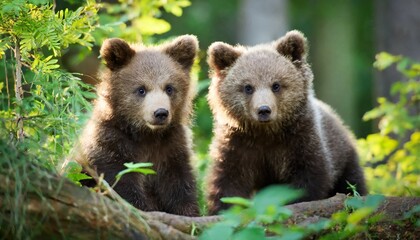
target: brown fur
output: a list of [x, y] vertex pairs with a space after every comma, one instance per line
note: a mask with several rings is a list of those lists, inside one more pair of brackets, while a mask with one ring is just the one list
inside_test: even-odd
[[209, 90], [208, 100], [215, 118], [214, 137], [210, 151], [213, 164], [211, 169], [208, 201], [210, 215], [229, 206], [220, 202], [220, 198], [233, 196], [250, 197], [253, 192], [271, 184], [288, 184], [305, 190], [305, 195], [297, 201], [306, 201], [326, 198], [338, 192], [349, 193], [346, 181], [357, 185], [357, 189], [362, 195], [367, 193], [362, 170], [359, 165], [353, 137], [344, 126], [338, 116], [325, 104], [315, 98], [312, 88], [313, 73], [306, 61], [307, 47], [306, 38], [299, 31], [292, 31], [273, 43], [247, 48], [239, 46], [235, 47], [222, 43], [215, 43], [210, 46], [208, 53], [210, 66], [213, 71], [212, 81]]
[[[116, 192], [137, 208], [147, 211], [162, 211], [180, 215], [197, 216], [199, 212], [196, 196], [196, 182], [190, 162], [192, 154], [191, 132], [188, 126], [192, 109], [193, 93], [189, 73], [198, 49], [198, 43], [195, 36], [182, 36], [169, 43], [157, 47], [131, 46], [120, 39], [112, 39], [105, 41], [101, 50], [101, 54], [108, 68], [102, 75], [102, 81], [98, 88], [99, 97], [95, 105], [93, 116], [88, 123], [81, 139], [81, 155], [77, 161], [96, 170], [98, 174], [104, 174], [105, 179], [109, 184], [114, 184], [116, 174], [125, 168], [123, 164], [129, 162], [152, 162], [156, 175], [143, 175], [139, 173], [131, 173], [124, 175], [114, 188]], [[167, 113], [163, 118], [156, 115], [158, 109]]]

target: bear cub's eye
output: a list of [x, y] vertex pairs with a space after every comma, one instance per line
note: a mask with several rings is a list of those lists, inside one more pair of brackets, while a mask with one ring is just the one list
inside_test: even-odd
[[146, 94], [146, 89], [143, 87], [139, 87], [137, 90], [137, 94], [141, 96], [145, 96]]
[[165, 91], [170, 97], [172, 95], [174, 91], [174, 87], [170, 85], [168, 85], [165, 87]]
[[272, 86], [272, 91], [275, 92], [279, 92], [280, 88], [280, 84], [278, 83], [274, 83]]
[[247, 84], [249, 85], [245, 85], [244, 90], [246, 94], [252, 94], [254, 91], [254, 89], [251, 85]]

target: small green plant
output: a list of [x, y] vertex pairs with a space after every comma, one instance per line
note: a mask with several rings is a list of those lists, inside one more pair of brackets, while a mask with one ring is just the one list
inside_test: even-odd
[[288, 220], [294, 213], [284, 205], [296, 199], [303, 193], [301, 191], [292, 189], [286, 186], [278, 186], [274, 185], [266, 188], [257, 193], [254, 198], [250, 200], [238, 197], [222, 198], [222, 202], [233, 204], [233, 207], [222, 213], [222, 220], [204, 231], [200, 236], [201, 240], [214, 239], [288, 239], [304, 239], [308, 237], [315, 236], [320, 239], [344, 239], [361, 234], [368, 234], [369, 227], [381, 219], [381, 215], [375, 214], [374, 213], [383, 201], [385, 197], [378, 195], [370, 195], [365, 198], [357, 197], [352, 197], [345, 200], [345, 209], [333, 214], [332, 219], [321, 219], [317, 222], [305, 224], [292, 224]]
[[[73, 140], [84, 119], [85, 113], [90, 110], [89, 100], [93, 98], [95, 94], [90, 93], [91, 87], [81, 81], [77, 74], [72, 74], [59, 68], [58, 60], [64, 50], [72, 44], [90, 48], [94, 40], [92, 34], [97, 21], [96, 15], [97, 9], [95, 2], [90, 0], [84, 5], [73, 11], [67, 9], [56, 12], [50, 2], [45, 0], [33, 0], [19, 1], [5, 0], [0, 3], [0, 57], [3, 58], [1, 69], [4, 70], [0, 89], [2, 93], [0, 101], [1, 108], [0, 115], [3, 125], [1, 131], [9, 140], [15, 144], [25, 145], [28, 151], [37, 155], [42, 159], [42, 165], [47, 166], [51, 169], [66, 155], [73, 144]], [[11, 90], [14, 85], [14, 91]]]
[[369, 195], [364, 199], [360, 197], [351, 197], [345, 200], [345, 210], [340, 211], [333, 214], [331, 218], [327, 222], [325, 229], [329, 229], [329, 232], [321, 236], [320, 239], [326, 240], [345, 239], [358, 235], [360, 236], [363, 235], [368, 236], [369, 227], [379, 221], [382, 217], [382, 215], [374, 213], [378, 208], [385, 198], [381, 195]]
[[93, 178], [83, 173], [82, 172], [82, 165], [81, 167], [78, 163], [70, 161], [65, 168], [64, 173], [67, 178], [76, 184], [80, 186], [82, 186], [83, 185], [79, 182], [82, 180], [92, 179]]
[[151, 168], [153, 165], [153, 163], [147, 163], [149, 162], [143, 163], [135, 163], [129, 162], [131, 163], [124, 163], [124, 165], [127, 169], [121, 171], [115, 176], [116, 180], [114, 183], [112, 187], [114, 187], [118, 182], [121, 178], [122, 176], [128, 173], [140, 173], [146, 175], [152, 174], [156, 174], [156, 172], [152, 169]]
[[230, 209], [222, 213], [223, 220], [215, 224], [201, 234], [200, 239], [204, 240], [211, 239], [265, 239], [266, 232], [270, 232], [283, 237], [289, 237], [297, 235], [303, 236], [299, 230], [285, 227], [281, 224], [291, 216], [292, 212], [288, 209], [284, 207], [285, 204], [296, 199], [301, 195], [301, 191], [292, 189], [286, 186], [272, 185], [258, 192], [252, 200], [236, 197], [225, 198], [221, 199], [223, 202], [233, 204]]
[[409, 195], [420, 196], [420, 181], [417, 180], [420, 173], [420, 124], [420, 63], [414, 62], [407, 58], [400, 56], [396, 56], [383, 52], [377, 55], [374, 65], [378, 70], [383, 70], [393, 65], [395, 65], [398, 72], [402, 73], [402, 80], [393, 84], [391, 89], [391, 93], [396, 99], [395, 103], [391, 100], [382, 97], [378, 99], [379, 106], [366, 113], [363, 118], [365, 121], [378, 119], [379, 132], [367, 136], [366, 138], [357, 140], [362, 161], [364, 162], [366, 176], [369, 187], [371, 193], [387, 194], [397, 196]]

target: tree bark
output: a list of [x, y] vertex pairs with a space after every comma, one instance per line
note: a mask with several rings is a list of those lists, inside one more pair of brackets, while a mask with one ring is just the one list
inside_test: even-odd
[[[419, 12], [420, 6], [420, 1], [414, 0], [395, 1], [391, 0], [376, 0], [375, 3], [375, 25], [377, 52], [385, 51], [395, 55], [402, 55], [410, 58], [416, 61], [420, 61], [420, 51], [418, 51], [418, 47], [420, 40], [420, 31], [413, 29], [418, 29], [420, 22], [420, 16]], [[389, 99], [396, 98], [390, 95], [390, 89], [392, 84], [401, 80], [401, 74], [399, 73], [393, 67], [376, 73], [375, 88], [376, 96], [383, 96]]]
[[[197, 238], [191, 234], [193, 230], [200, 231], [211, 224], [221, 220], [221, 216], [190, 217], [180, 216], [159, 212], [144, 212], [134, 208], [119, 197], [112, 199], [101, 194], [83, 187], [78, 187], [63, 177], [44, 174], [40, 177], [36, 172], [25, 181], [26, 187], [24, 196], [20, 196], [19, 188], [12, 175], [6, 175], [2, 172], [0, 176], [0, 192], [0, 221], [1, 225], [0, 232], [7, 239], [15, 239], [16, 227], [13, 220], [19, 218], [19, 214], [25, 213], [23, 231], [31, 232], [30, 238], [47, 238], [86, 239], [192, 239]], [[384, 214], [384, 219], [370, 230], [382, 238], [392, 238], [396, 236], [419, 236], [419, 230], [407, 221], [402, 221], [404, 213], [420, 203], [420, 197], [387, 197], [385, 201], [377, 211]], [[287, 207], [295, 213], [287, 224], [299, 224], [303, 225], [317, 220], [321, 218], [329, 218], [334, 213], [344, 208], [345, 195], [340, 194], [328, 199], [317, 201], [294, 204]], [[401, 220], [399, 224], [395, 224], [395, 220]]]

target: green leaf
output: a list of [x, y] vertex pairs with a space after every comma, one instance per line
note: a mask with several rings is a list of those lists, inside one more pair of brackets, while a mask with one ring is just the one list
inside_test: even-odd
[[409, 218], [414, 217], [418, 214], [420, 213], [420, 205], [417, 205], [415, 206], [410, 210], [408, 212], [404, 213], [404, 219], [408, 219]]
[[374, 211], [372, 208], [368, 207], [364, 207], [362, 208], [356, 210], [356, 211], [349, 215], [347, 219], [348, 223], [353, 224], [357, 224], [362, 220], [367, 217]]
[[302, 196], [302, 191], [300, 190], [293, 189], [287, 186], [277, 185], [272, 185], [265, 188], [258, 192], [254, 198], [254, 207], [256, 210], [257, 214], [262, 214], [266, 213], [271, 208], [276, 208], [297, 199], [298, 197]]
[[236, 240], [254, 240], [265, 239], [265, 233], [263, 228], [261, 227], [248, 227], [239, 231], [234, 234], [233, 235], [231, 239]]
[[365, 199], [365, 206], [370, 207], [374, 209], [377, 209], [380, 205], [385, 199], [386, 198], [382, 195], [367, 195]]
[[73, 182], [81, 186], [80, 182], [78, 181], [82, 180], [91, 179], [93, 178], [83, 173], [81, 173], [82, 169], [82, 165], [81, 167], [78, 163], [73, 161], [69, 161], [64, 171], [65, 172], [65, 176]]
[[359, 197], [350, 197], [345, 200], [345, 204], [346, 208], [357, 209], [358, 209], [364, 206], [363, 199]]
[[204, 231], [200, 236], [199, 239], [202, 240], [227, 240], [231, 239], [231, 237], [234, 231], [232, 227], [225, 225], [221, 223], [218, 223], [205, 230]]
[[187, 0], [177, 0], [176, 3], [179, 7], [185, 7], [183, 8], [190, 6], [191, 4], [191, 2]]
[[304, 238], [306, 234], [304, 232], [292, 231], [288, 231], [279, 238], [277, 238], [275, 239], [282, 240], [297, 240], [302, 239]]
[[182, 8], [181, 8], [178, 6], [173, 6], [170, 10], [170, 12], [174, 15], [178, 17], [182, 16], [183, 11]]
[[141, 168], [152, 167], [153, 165], [154, 164], [149, 162], [145, 162], [137, 163], [130, 162], [128, 163], [124, 163], [124, 166], [130, 169]]
[[162, 34], [169, 31], [171, 28], [170, 24], [164, 20], [151, 17], [147, 16], [144, 16], [139, 19], [134, 21], [133, 20], [133, 25], [138, 29], [140, 30], [141, 34], [150, 35], [158, 34]]
[[399, 56], [395, 56], [390, 54], [386, 52], [381, 52], [375, 56], [376, 60], [373, 65], [374, 65], [374, 67], [380, 70], [383, 70], [387, 68], [394, 63], [399, 61], [402, 58]]
[[120, 171], [115, 177], [118, 182], [122, 176], [128, 173], [140, 173], [145, 175], [156, 174], [156, 172], [152, 169], [151, 169], [147, 167], [151, 167], [154, 165], [151, 163], [135, 163], [129, 162], [131, 163], [124, 163], [124, 167], [125, 165], [127, 168], [127, 169]]
[[398, 62], [397, 66], [397, 70], [402, 73], [404, 73], [405, 72], [407, 67], [409, 66], [410, 60], [407, 58], [400, 58], [402, 59]]
[[87, 99], [94, 99], [98, 96], [95, 94], [96, 93], [85, 91], [82, 92], [83, 97], [85, 97]]
[[310, 224], [306, 226], [305, 227], [311, 231], [316, 233], [326, 229], [331, 225], [332, 221], [333, 220], [327, 219], [322, 219], [314, 223]]
[[238, 197], [225, 197], [220, 199], [220, 201], [222, 201], [224, 203], [239, 205], [244, 207], [248, 207], [251, 206], [252, 202], [249, 200], [244, 198]]

